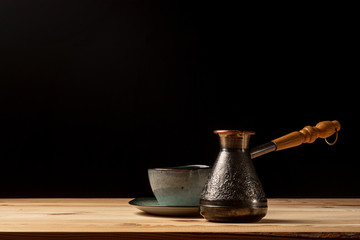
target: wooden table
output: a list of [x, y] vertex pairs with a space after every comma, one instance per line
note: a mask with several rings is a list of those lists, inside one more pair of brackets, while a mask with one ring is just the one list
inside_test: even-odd
[[269, 199], [269, 208], [268, 213], [264, 219], [258, 223], [240, 224], [230, 223], [218, 223], [208, 222], [202, 218], [163, 217], [148, 215], [127, 204], [130, 199], [0, 199], [0, 239], [91, 239], [187, 239], [258, 239], [292, 239], [296, 238], [307, 239], [337, 239], [342, 238], [347, 239], [360, 238], [360, 199]]

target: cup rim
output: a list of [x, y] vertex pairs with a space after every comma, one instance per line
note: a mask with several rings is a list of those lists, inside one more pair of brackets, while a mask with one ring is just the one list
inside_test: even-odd
[[149, 168], [148, 171], [193, 171], [205, 169], [210, 169], [211, 167], [207, 165], [203, 165], [198, 164], [194, 165], [188, 165], [173, 167], [155, 168]]

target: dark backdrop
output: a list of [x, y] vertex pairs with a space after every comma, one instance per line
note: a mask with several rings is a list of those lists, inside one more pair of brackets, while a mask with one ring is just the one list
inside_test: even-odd
[[269, 154], [253, 160], [268, 197], [360, 197], [357, 173], [359, 168], [358, 157], [350, 151], [356, 148], [351, 136], [359, 131], [352, 125], [357, 119], [355, 63], [353, 17], [350, 6], [326, 5], [279, 5], [267, 4], [241, 5], [231, 1], [98, 1], [0, 1], [0, 122], [1, 126], [0, 141], [0, 197], [129, 197], [148, 196], [152, 195], [147, 176], [147, 168], [196, 164], [213, 164], [218, 151], [218, 138], [211, 132], [216, 129], [252, 130], [258, 132], [251, 140], [252, 147], [320, 121], [338, 119], [342, 125], [338, 143], [331, 147], [321, 140], [292, 149]]

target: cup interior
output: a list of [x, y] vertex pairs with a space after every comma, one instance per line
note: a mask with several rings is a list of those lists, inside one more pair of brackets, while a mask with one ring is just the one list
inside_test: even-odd
[[162, 168], [158, 168], [148, 169], [151, 170], [163, 170], [161, 171], [170, 170], [168, 171], [179, 169], [179, 170], [183, 169], [185, 170], [189, 169], [187, 170], [205, 169], [209, 169], [210, 167], [211, 166], [203, 165], [185, 165], [185, 166], [169, 167]]

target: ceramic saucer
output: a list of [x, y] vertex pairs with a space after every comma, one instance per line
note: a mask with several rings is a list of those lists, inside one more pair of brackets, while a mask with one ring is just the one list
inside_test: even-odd
[[132, 200], [128, 203], [133, 206], [146, 213], [150, 214], [166, 216], [200, 216], [199, 211], [199, 206], [169, 206], [159, 205], [159, 204], [155, 197], [150, 197], [146, 198], [137, 198], [133, 200]]

